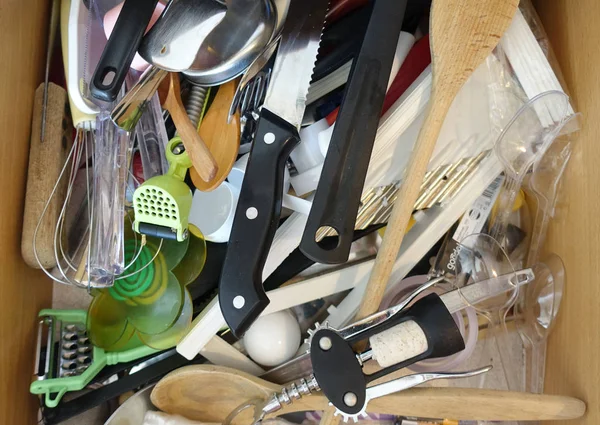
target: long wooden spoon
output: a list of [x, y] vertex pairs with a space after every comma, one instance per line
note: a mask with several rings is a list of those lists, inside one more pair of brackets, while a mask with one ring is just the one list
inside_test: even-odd
[[455, 97], [468, 78], [493, 50], [512, 21], [518, 6], [519, 0], [433, 0], [430, 27], [430, 40], [432, 56], [432, 89], [427, 116], [414, 148], [391, 215], [383, 241], [370, 276], [367, 289], [358, 314], [358, 318], [363, 318], [377, 311], [398, 253], [431, 156], [447, 113]]
[[[582, 401], [570, 397], [501, 391], [460, 388], [415, 388], [373, 400], [368, 405], [368, 411], [386, 414], [422, 417], [449, 418], [457, 420], [516, 421], [525, 420], [563, 420], [577, 418], [585, 413], [585, 405]], [[165, 376], [156, 386], [151, 395], [152, 403], [164, 412], [181, 415], [193, 420], [222, 423], [233, 410], [252, 399], [265, 400], [282, 387], [234, 369], [208, 365], [195, 365], [181, 368]], [[324, 395], [317, 393], [294, 401], [275, 414], [278, 415], [300, 411], [323, 410], [328, 407], [328, 400]], [[247, 409], [233, 423], [247, 425], [252, 423], [252, 409]]]
[[176, 73], [169, 73], [158, 88], [159, 97], [163, 107], [169, 111], [175, 125], [193, 165], [203, 180], [208, 182], [214, 178], [218, 171], [217, 163], [213, 157], [205, 143], [197, 132], [195, 126], [191, 123], [181, 99], [180, 92], [181, 92], [179, 78]]
[[202, 191], [212, 191], [223, 182], [233, 167], [239, 151], [240, 139], [240, 130], [241, 132], [239, 112], [234, 113], [230, 122], [228, 124], [228, 116], [229, 108], [235, 94], [237, 85], [240, 80], [236, 80], [221, 85], [209, 109], [201, 123], [199, 131], [200, 136], [205, 142], [212, 155], [215, 159], [218, 165], [218, 171], [214, 178], [207, 182], [200, 178], [199, 174], [195, 168], [190, 169], [190, 174], [193, 182], [196, 188]]

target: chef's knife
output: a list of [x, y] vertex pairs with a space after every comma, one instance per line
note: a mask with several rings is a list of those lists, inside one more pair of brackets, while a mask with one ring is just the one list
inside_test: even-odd
[[262, 272], [280, 217], [285, 163], [290, 153], [300, 140], [298, 133], [303, 117], [308, 89], [317, 55], [321, 36], [328, 7], [328, 0], [292, 0], [282, 32], [279, 47], [265, 101], [261, 111], [239, 199], [219, 285], [219, 302], [224, 318], [235, 336], [240, 337], [270, 302], [262, 286]]

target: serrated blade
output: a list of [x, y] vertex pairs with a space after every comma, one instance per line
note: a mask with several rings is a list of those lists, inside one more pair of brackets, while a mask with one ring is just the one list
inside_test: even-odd
[[272, 73], [271, 79], [263, 107], [277, 115], [299, 129], [303, 118], [308, 90], [316, 60], [327, 11], [329, 7], [329, 0], [292, 0], [289, 7]]

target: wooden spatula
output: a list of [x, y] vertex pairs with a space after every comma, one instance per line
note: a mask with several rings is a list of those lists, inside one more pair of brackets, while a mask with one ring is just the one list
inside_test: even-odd
[[[572, 419], [584, 415], [586, 405], [580, 400], [568, 397], [488, 390], [457, 388], [414, 388], [370, 401], [367, 411], [386, 414], [422, 417], [451, 418], [457, 420], [477, 420], [500, 421]], [[209, 365], [195, 365], [181, 368], [165, 376], [156, 386], [151, 395], [151, 402], [164, 412], [181, 415], [193, 420], [222, 423], [233, 410], [252, 399], [265, 400], [282, 387], [237, 370]], [[328, 400], [320, 392], [294, 401], [275, 414], [278, 415], [299, 411], [322, 410], [328, 408]], [[247, 409], [233, 423], [248, 425], [252, 423], [252, 409]]]
[[518, 6], [519, 0], [434, 0], [431, 8], [430, 40], [432, 56], [432, 89], [427, 116], [415, 145], [392, 212], [383, 241], [370, 276], [367, 289], [358, 314], [358, 318], [363, 318], [377, 311], [398, 253], [431, 156], [447, 113], [455, 97], [468, 78], [493, 50], [510, 24]]
[[181, 92], [179, 78], [176, 73], [169, 73], [158, 88], [159, 95], [162, 106], [169, 111], [175, 125], [193, 165], [202, 179], [207, 182], [212, 180], [216, 175], [218, 171], [218, 166], [210, 151], [200, 136], [191, 122], [187, 114], [181, 99], [180, 92]]
[[237, 85], [240, 80], [235, 80], [221, 85], [207, 113], [203, 119], [199, 131], [200, 137], [204, 140], [212, 155], [216, 160], [218, 167], [218, 171], [214, 178], [207, 182], [201, 179], [195, 168], [190, 169], [190, 174], [193, 182], [197, 189], [204, 191], [212, 191], [223, 182], [231, 170], [234, 164], [238, 154], [240, 142], [240, 130], [241, 132], [239, 112], [236, 112], [229, 123], [227, 123], [229, 108], [235, 94]]

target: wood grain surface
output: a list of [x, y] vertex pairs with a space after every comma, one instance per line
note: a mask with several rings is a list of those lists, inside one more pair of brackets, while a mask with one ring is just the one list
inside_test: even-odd
[[218, 171], [218, 166], [210, 151], [190, 120], [181, 99], [181, 91], [179, 77], [178, 73], [169, 73], [158, 88], [158, 91], [163, 108], [168, 110], [180, 136], [186, 150], [194, 167], [202, 179], [208, 182], [214, 179]]
[[24, 260], [31, 268], [40, 268], [40, 264], [47, 269], [51, 269], [57, 265], [54, 249], [55, 231], [66, 195], [68, 186], [68, 176], [63, 177], [53, 193], [56, 182], [59, 177], [70, 152], [73, 141], [73, 131], [70, 114], [68, 112], [68, 98], [66, 90], [53, 83], [49, 83], [45, 136], [43, 142], [40, 136], [42, 119], [44, 83], [36, 89], [31, 132], [27, 184], [23, 221], [23, 228], [21, 244], [21, 252]]
[[[600, 295], [600, 218], [595, 209], [599, 205], [598, 186], [600, 179], [600, 145], [596, 140], [600, 131], [600, 80], [597, 75], [598, 56], [600, 3], [596, 0], [534, 0], [554, 49], [570, 91], [578, 107], [584, 114], [584, 127], [574, 155], [566, 172], [562, 194], [556, 218], [551, 224], [547, 247], [561, 256], [567, 266], [568, 282], [557, 325], [550, 338], [547, 362], [546, 392], [552, 394], [567, 394], [581, 398], [589, 404], [588, 413], [583, 418], [558, 424], [597, 424], [600, 420], [600, 357], [596, 354], [600, 348], [600, 311], [597, 300]], [[49, 2], [38, 0], [0, 0], [0, 28], [3, 38], [0, 48], [3, 63], [0, 84], [0, 130], [4, 140], [0, 145], [0, 168], [4, 173], [3, 201], [0, 207], [0, 280], [0, 381], [0, 424], [35, 424], [38, 401], [28, 393], [29, 379], [33, 370], [35, 317], [39, 309], [50, 305], [51, 285], [41, 272], [30, 269], [21, 260], [19, 248], [27, 166], [31, 114], [35, 89], [42, 79]]]
[[206, 144], [217, 163], [218, 171], [214, 178], [207, 182], [201, 179], [194, 167], [190, 168], [190, 176], [196, 188], [202, 191], [211, 191], [215, 189], [226, 179], [234, 164], [239, 150], [241, 132], [239, 111], [236, 111], [232, 117], [231, 122], [227, 123], [228, 112], [239, 82], [239, 80], [233, 80], [220, 86], [212, 103], [200, 125], [199, 134]]
[[[585, 404], [574, 398], [502, 391], [455, 388], [415, 388], [372, 400], [367, 405], [367, 412], [422, 417], [451, 418], [462, 420], [547, 420], [580, 417], [585, 411]], [[207, 365], [186, 366], [170, 373], [155, 386], [151, 396], [152, 403], [165, 412], [184, 416], [190, 419], [206, 422], [223, 422], [231, 411], [253, 399], [257, 405], [279, 390], [279, 386], [239, 371], [232, 369]], [[328, 400], [321, 392], [295, 400], [274, 415], [309, 410], [325, 410], [328, 406]], [[253, 409], [247, 409], [235, 418], [234, 425], [252, 424]]]
[[573, 155], [565, 173], [561, 194], [555, 218], [551, 221], [546, 249], [561, 256], [566, 266], [567, 281], [556, 325], [550, 336], [547, 355], [545, 392], [551, 394], [568, 394], [582, 399], [588, 403], [588, 413], [584, 418], [567, 422], [573, 425], [595, 425], [600, 423], [600, 385], [597, 380], [600, 375], [600, 332], [598, 327], [600, 321], [600, 216], [597, 209], [600, 205], [598, 189], [600, 178], [600, 144], [598, 140], [600, 132], [600, 79], [597, 74], [600, 63], [600, 27], [597, 20], [600, 15], [600, 2], [596, 0], [536, 0], [535, 4], [562, 70], [565, 81], [576, 106], [583, 114], [583, 127]]
[[0, 57], [2, 61], [0, 84], [0, 134], [2, 138], [0, 145], [0, 169], [3, 175], [2, 186], [2, 201], [0, 205], [0, 335], [0, 424], [29, 425], [37, 423], [38, 400], [28, 392], [33, 371], [37, 313], [41, 308], [50, 307], [52, 284], [39, 270], [29, 269], [22, 260], [20, 247], [29, 147], [30, 129], [35, 89], [43, 79], [49, 6], [51, 2], [38, 0], [1, 0], [0, 5], [0, 29], [2, 40], [0, 44]]

